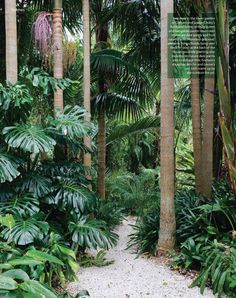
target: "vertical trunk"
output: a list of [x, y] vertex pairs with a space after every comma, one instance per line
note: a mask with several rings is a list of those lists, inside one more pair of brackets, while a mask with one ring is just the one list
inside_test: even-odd
[[[91, 110], [90, 97], [90, 80], [91, 82], [90, 73], [90, 11], [89, 0], [83, 0], [83, 32], [84, 52], [84, 56], [83, 77], [83, 82], [84, 102], [84, 106], [89, 115], [85, 117], [85, 122], [90, 122], [90, 114]], [[84, 156], [84, 162], [85, 166], [91, 167], [91, 154], [89, 153], [85, 153]], [[84, 140], [84, 144], [89, 148], [91, 148], [91, 140], [89, 137], [85, 137]]]
[[173, 13], [173, 0], [162, 0], [161, 3], [161, 147], [160, 151], [161, 161], [161, 174], [160, 181], [161, 195], [160, 218], [160, 226], [158, 246], [158, 254], [166, 253], [169, 250], [174, 248], [175, 244], [175, 234], [176, 228], [175, 211], [174, 200], [175, 188], [174, 143], [174, 111], [173, 107], [174, 93], [174, 80], [169, 78], [168, 77], [168, 36], [168, 13]]
[[[98, 118], [98, 193], [101, 199], [105, 199], [105, 181], [106, 159], [106, 110], [105, 103], [103, 102], [97, 104], [103, 105], [98, 108], [99, 113]], [[109, 36], [109, 29], [108, 22], [104, 24], [99, 24], [96, 28], [96, 48], [103, 50], [104, 48], [109, 46], [108, 42], [110, 37]], [[99, 94], [108, 92], [108, 86], [104, 77], [98, 74], [99, 78]]]
[[98, 126], [98, 193], [101, 199], [105, 199], [105, 180], [106, 160], [106, 131], [105, 112], [105, 108], [101, 108], [100, 113], [99, 111]]
[[[64, 78], [63, 77], [63, 60], [62, 39], [62, 0], [54, 0], [53, 17], [53, 69], [54, 77], [60, 79]], [[63, 111], [64, 106], [63, 101], [63, 91], [58, 87], [57, 86], [57, 90], [54, 94], [54, 112], [56, 117], [59, 113]]]
[[[202, 180], [202, 194], [209, 199], [211, 198], [211, 194], [213, 174], [213, 140], [214, 118], [214, 100], [215, 80], [213, 76], [213, 78], [205, 77], [204, 103], [203, 127], [202, 136], [202, 155], [201, 159], [202, 165]], [[210, 4], [206, 0], [206, 8], [209, 13], [213, 13]], [[207, 47], [207, 51], [214, 51], [214, 49]]]
[[202, 146], [201, 125], [201, 118], [200, 97], [200, 93], [199, 78], [192, 78], [191, 81], [191, 87], [192, 109], [192, 124], [193, 142], [194, 162], [195, 180], [195, 184], [196, 192], [198, 195], [201, 191], [201, 158]]
[[15, 84], [17, 81], [18, 64], [17, 61], [17, 31], [16, 10], [16, 0], [5, 0], [5, 19], [6, 41], [6, 80], [10, 82], [11, 84]]
[[202, 170], [202, 184], [202, 188], [201, 190], [203, 195], [209, 199], [211, 198], [212, 181], [213, 175], [213, 139], [214, 117], [214, 92], [215, 84], [214, 79], [210, 78], [205, 78], [205, 92], [204, 107], [203, 126], [203, 130], [202, 137], [203, 135], [202, 154]]

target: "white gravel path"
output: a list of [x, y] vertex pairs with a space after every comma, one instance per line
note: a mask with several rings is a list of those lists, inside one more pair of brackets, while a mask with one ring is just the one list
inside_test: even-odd
[[205, 297], [212, 298], [214, 296], [210, 290], [205, 290], [203, 297], [200, 293], [198, 288], [191, 289], [187, 287], [191, 284], [191, 279], [172, 271], [164, 265], [159, 264], [156, 258], [136, 257], [131, 250], [126, 250], [127, 244], [129, 239], [128, 235], [132, 232], [132, 227], [129, 226], [130, 223], [134, 223], [134, 219], [130, 218], [128, 220], [124, 220], [122, 224], [118, 227], [116, 232], [119, 234], [119, 240], [118, 245], [107, 253], [107, 259], [115, 261], [114, 264], [103, 267], [99, 267], [81, 268], [78, 273], [79, 281], [69, 284], [68, 287], [69, 292], [75, 294], [82, 290], [88, 290], [91, 298], [174, 298], [178, 297], [187, 298], [200, 298]]

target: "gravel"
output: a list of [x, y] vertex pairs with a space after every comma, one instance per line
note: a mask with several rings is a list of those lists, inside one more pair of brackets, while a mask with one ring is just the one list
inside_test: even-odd
[[[129, 235], [132, 231], [131, 225], [136, 221], [132, 218], [127, 218], [121, 225], [116, 228], [120, 238], [117, 246], [109, 250], [107, 254], [107, 259], [115, 261], [114, 264], [103, 267], [97, 267], [81, 268], [78, 273], [79, 281], [68, 284], [68, 292], [75, 294], [82, 290], [88, 290], [91, 298], [174, 298], [178, 297], [187, 298], [198, 298], [206, 297], [210, 298], [214, 296], [210, 290], [206, 288], [204, 295], [200, 295], [199, 288], [188, 288], [192, 281], [189, 277], [184, 276], [174, 271], [172, 271], [165, 265], [160, 263], [157, 258], [148, 258], [144, 256], [137, 258], [135, 254], [130, 249], [126, 250]], [[93, 254], [96, 252], [90, 252]]]

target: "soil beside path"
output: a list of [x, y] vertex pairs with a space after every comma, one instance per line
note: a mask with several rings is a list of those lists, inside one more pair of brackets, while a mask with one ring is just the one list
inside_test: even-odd
[[127, 244], [129, 240], [129, 235], [133, 231], [131, 225], [136, 221], [132, 218], [128, 218], [123, 221], [122, 225], [118, 226], [116, 231], [119, 235], [119, 241], [116, 247], [110, 249], [107, 255], [107, 259], [114, 260], [114, 264], [103, 267], [97, 267], [81, 268], [78, 273], [79, 280], [68, 285], [69, 292], [75, 294], [82, 290], [88, 290], [91, 298], [174, 298], [178, 297], [187, 298], [200, 298], [205, 297], [210, 298], [214, 297], [211, 291], [207, 289], [203, 295], [201, 295], [198, 288], [188, 288], [192, 281], [191, 279], [181, 275], [176, 272], [170, 270], [167, 266], [160, 264], [156, 258], [147, 258], [144, 256], [136, 259], [136, 255], [130, 250], [126, 250]]

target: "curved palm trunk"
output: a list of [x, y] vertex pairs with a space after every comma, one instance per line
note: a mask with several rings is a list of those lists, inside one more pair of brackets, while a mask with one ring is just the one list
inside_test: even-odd
[[174, 202], [175, 186], [175, 172], [174, 149], [174, 111], [173, 107], [174, 99], [174, 80], [169, 78], [168, 77], [168, 59], [167, 55], [168, 49], [167, 45], [168, 41], [168, 13], [173, 13], [173, 0], [161, 0], [161, 150], [160, 148], [161, 170], [160, 184], [161, 192], [160, 221], [160, 227], [158, 245], [158, 254], [166, 253], [169, 250], [174, 248], [175, 244], [175, 233], [176, 229], [175, 210]]
[[[90, 102], [90, 86], [91, 82], [90, 73], [90, 11], [89, 0], [83, 0], [83, 30], [84, 52], [84, 57], [83, 76], [83, 80], [84, 102], [84, 106], [89, 115], [85, 117], [85, 122], [90, 122], [91, 103]], [[84, 162], [85, 166], [90, 167], [91, 167], [91, 154], [89, 153], [85, 153], [84, 156]], [[84, 140], [84, 144], [89, 148], [91, 148], [91, 140], [89, 137], [85, 137]]]
[[105, 110], [106, 109], [102, 108], [99, 113], [98, 122], [98, 193], [101, 199], [105, 199], [105, 180], [106, 162], [106, 122], [105, 118], [106, 118]]
[[[64, 78], [63, 77], [63, 60], [62, 39], [62, 0], [54, 0], [53, 17], [53, 69], [54, 77], [60, 79]], [[57, 86], [57, 90], [54, 94], [54, 112], [56, 117], [59, 112], [63, 111], [64, 106], [63, 101], [63, 91], [58, 87]]]
[[17, 31], [16, 10], [16, 0], [5, 0], [5, 19], [6, 41], [6, 80], [13, 84], [15, 84], [17, 81], [18, 64], [17, 59]]
[[201, 164], [202, 146], [201, 125], [201, 118], [200, 97], [200, 93], [199, 78], [192, 78], [191, 81], [191, 87], [192, 109], [192, 124], [193, 144], [194, 162], [195, 180], [195, 184], [196, 192], [197, 194], [201, 193], [201, 168], [202, 162]]

